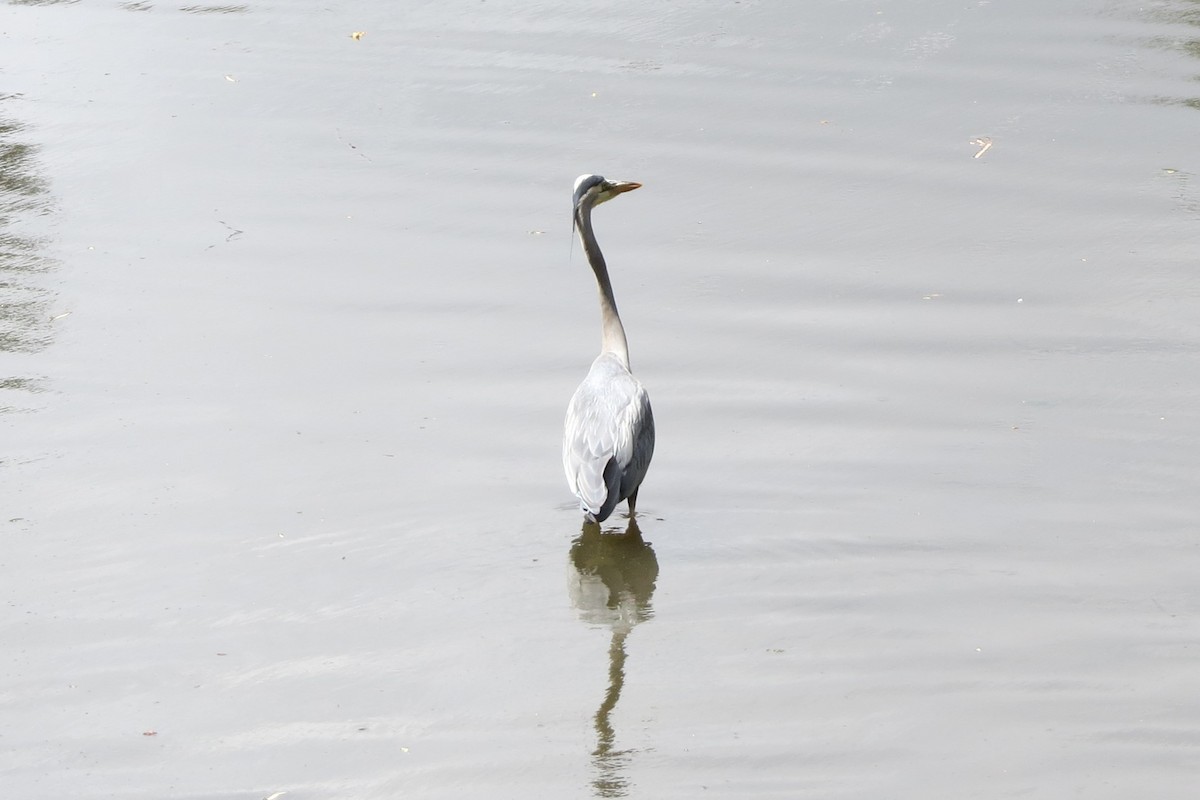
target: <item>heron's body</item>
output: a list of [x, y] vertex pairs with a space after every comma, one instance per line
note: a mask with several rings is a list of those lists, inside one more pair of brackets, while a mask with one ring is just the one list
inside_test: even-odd
[[601, 352], [569, 403], [564, 430], [563, 461], [568, 482], [587, 518], [600, 522], [608, 518], [619, 503], [628, 500], [631, 516], [635, 510], [638, 490], [646, 474], [654, 448], [654, 425], [648, 393], [630, 371], [627, 342], [617, 310], [606, 266], [591, 227], [591, 208], [623, 192], [638, 188], [641, 184], [607, 181], [597, 176], [582, 176], [576, 181], [574, 218], [584, 250], [596, 277], [600, 296], [602, 339]]

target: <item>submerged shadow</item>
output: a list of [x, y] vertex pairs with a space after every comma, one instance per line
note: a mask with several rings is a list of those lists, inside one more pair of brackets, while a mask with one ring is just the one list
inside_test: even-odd
[[[0, 357], [10, 353], [34, 354], [50, 345], [54, 321], [67, 314], [51, 315], [50, 304], [54, 296], [41, 276], [56, 265], [45, 252], [47, 242], [44, 218], [53, 211], [53, 200], [46, 181], [39, 173], [38, 146], [30, 141], [31, 135], [24, 125], [6, 116], [8, 103], [20, 96], [0, 92]], [[0, 373], [0, 414], [31, 410], [28, 394], [45, 391], [43, 376], [28, 372], [15, 372], [22, 364], [38, 362], [13, 360], [0, 368], [7, 371]]]
[[610, 717], [619, 700], [624, 681], [627, 655], [626, 640], [633, 627], [653, 616], [651, 601], [659, 571], [657, 559], [651, 545], [644, 541], [635, 519], [631, 519], [624, 533], [603, 533], [597, 523], [584, 523], [582, 532], [572, 543], [570, 554], [572, 569], [570, 591], [572, 603], [586, 622], [607, 627], [611, 632], [609, 651], [609, 680], [606, 692], [594, 717], [597, 745], [591, 756], [596, 774], [591, 784], [596, 797], [624, 797], [628, 793], [629, 781], [623, 773], [633, 751], [616, 749], [616, 734]]

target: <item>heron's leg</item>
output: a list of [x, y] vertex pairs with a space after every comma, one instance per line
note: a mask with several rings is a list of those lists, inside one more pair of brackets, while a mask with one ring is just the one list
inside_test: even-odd
[[632, 494], [627, 498], [629, 514], [631, 518], [634, 516], [636, 508], [637, 497], [640, 487], [634, 490]]

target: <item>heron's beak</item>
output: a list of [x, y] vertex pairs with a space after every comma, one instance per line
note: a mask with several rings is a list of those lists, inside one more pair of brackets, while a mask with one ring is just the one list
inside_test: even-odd
[[639, 188], [643, 185], [637, 182], [625, 181], [611, 181], [608, 187], [610, 192], [614, 195], [634, 190]]

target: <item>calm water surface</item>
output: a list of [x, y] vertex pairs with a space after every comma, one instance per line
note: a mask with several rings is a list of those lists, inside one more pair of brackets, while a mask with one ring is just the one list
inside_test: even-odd
[[[151, 2], [0, 4], [0, 768], [6, 796], [26, 798], [734, 798], [1191, 797], [1200, 774], [1200, 410], [1200, 196], [1195, 2], [881, 2], [170, 4]], [[583, 530], [558, 466], [562, 410], [599, 343], [594, 284], [568, 227], [571, 181], [585, 171], [646, 184], [596, 213], [638, 372], [652, 393], [659, 430], [657, 457], [640, 497], [640, 536], [615, 516], [605, 536]]]

